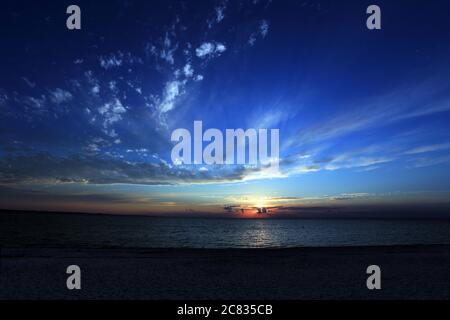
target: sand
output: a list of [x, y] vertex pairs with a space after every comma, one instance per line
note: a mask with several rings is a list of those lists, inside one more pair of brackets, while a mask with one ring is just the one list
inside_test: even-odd
[[[299, 248], [286, 249], [118, 249], [6, 248], [1, 249], [0, 272], [0, 299], [219, 299], [450, 299], [450, 246], [396, 246], [390, 247]], [[382, 290], [371, 291], [366, 288], [366, 267], [372, 264], [380, 265], [382, 273]], [[66, 285], [66, 267], [72, 263], [81, 267], [82, 290], [67, 290]]]

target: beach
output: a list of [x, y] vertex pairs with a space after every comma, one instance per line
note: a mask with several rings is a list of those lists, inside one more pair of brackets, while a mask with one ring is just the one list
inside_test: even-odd
[[[399, 246], [347, 247], [270, 249], [180, 249], [104, 248], [2, 248], [0, 264], [0, 299], [216, 299], [440, 299], [450, 299], [450, 245], [429, 245], [425, 246], [409, 245]], [[376, 264], [381, 268], [381, 290], [368, 290], [366, 286], [366, 267]], [[70, 265], [78, 265], [81, 270], [81, 290], [67, 290], [66, 285], [66, 268]]]

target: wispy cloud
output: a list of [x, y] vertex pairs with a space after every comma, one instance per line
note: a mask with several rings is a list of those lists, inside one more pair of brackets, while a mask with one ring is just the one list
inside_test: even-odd
[[425, 153], [433, 152], [437, 151], [446, 150], [450, 149], [450, 143], [444, 143], [440, 144], [435, 144], [423, 146], [420, 146], [412, 149], [405, 152], [405, 154], [411, 155]]
[[446, 91], [449, 87], [439, 85], [433, 80], [429, 80], [423, 83], [407, 86], [382, 96], [372, 98], [365, 103], [350, 108], [350, 111], [338, 114], [333, 117], [307, 128], [300, 130], [297, 135], [288, 140], [285, 146], [303, 144], [323, 141], [340, 137], [370, 128], [389, 125], [404, 120], [444, 112], [450, 111], [450, 104], [447, 98], [435, 99], [436, 95]]
[[225, 4], [222, 5], [215, 8], [216, 16], [216, 22], [219, 23], [223, 20], [225, 16], [224, 13], [226, 6], [225, 8]]
[[267, 35], [269, 31], [269, 24], [267, 20], [262, 20], [260, 24], [260, 33], [263, 38], [265, 38]]
[[112, 54], [108, 56], [102, 57], [99, 58], [100, 63], [101, 67], [107, 70], [112, 68], [121, 66], [123, 62], [123, 53], [119, 51], [117, 54]]
[[117, 134], [115, 130], [111, 128], [112, 125], [122, 119], [122, 114], [128, 110], [124, 107], [119, 99], [115, 98], [113, 101], [106, 103], [97, 109], [98, 113], [103, 117], [103, 126], [105, 133], [111, 137], [117, 137]]
[[36, 87], [36, 83], [31, 81], [26, 77], [22, 77], [21, 79], [31, 88], [32, 88]]
[[217, 56], [226, 51], [226, 47], [224, 44], [220, 43], [204, 42], [196, 49], [196, 56], [200, 58], [203, 58]]
[[89, 155], [75, 155], [60, 157], [42, 153], [24, 155], [12, 155], [0, 158], [0, 184], [34, 183], [38, 184], [47, 183], [59, 183], [120, 184], [169, 185], [179, 184], [214, 183], [236, 182], [244, 180], [249, 174], [257, 172], [261, 168], [251, 168], [243, 166], [222, 167], [215, 170], [201, 170], [193, 167], [173, 166], [162, 161], [154, 163], [144, 162], [135, 162], [118, 158], [93, 154]]
[[266, 20], [262, 20], [259, 24], [257, 30], [251, 33], [248, 39], [248, 44], [251, 46], [253, 46], [256, 42], [259, 39], [263, 39], [268, 35], [270, 26], [269, 22]]
[[428, 157], [423, 157], [412, 159], [408, 162], [410, 162], [409, 168], [421, 168], [438, 165], [448, 163], [450, 163], [450, 156], [440, 156], [436, 157], [432, 157], [434, 158]]
[[172, 65], [175, 63], [174, 56], [175, 51], [178, 49], [178, 44], [175, 43], [173, 44], [168, 32], [166, 32], [165, 37], [163, 43], [163, 47], [161, 51], [160, 52], [160, 58]]
[[51, 91], [50, 95], [50, 99], [53, 103], [58, 105], [62, 103], [70, 101], [73, 97], [71, 93], [65, 90], [58, 88], [54, 89], [56, 90]]
[[158, 108], [161, 113], [166, 113], [172, 110], [175, 106], [176, 100], [184, 91], [184, 87], [186, 83], [185, 81], [181, 81], [175, 80], [167, 83], [164, 92], [162, 100], [158, 105]]

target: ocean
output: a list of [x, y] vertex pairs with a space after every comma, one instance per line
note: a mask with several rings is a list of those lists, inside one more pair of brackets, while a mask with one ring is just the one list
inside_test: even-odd
[[29, 213], [0, 214], [0, 247], [47, 247], [96, 248], [109, 247], [132, 248], [268, 248], [313, 247], [366, 246], [391, 245], [409, 245], [450, 244], [450, 220], [384, 220], [316, 219], [262, 219], [246, 220], [242, 219], [192, 218], [167, 218], [132, 216], [119, 216], [51, 213], [47, 214]]

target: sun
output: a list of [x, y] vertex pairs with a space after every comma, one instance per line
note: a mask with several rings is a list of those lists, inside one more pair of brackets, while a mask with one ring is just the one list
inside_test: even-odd
[[254, 199], [253, 203], [255, 203], [254, 206], [254, 207], [258, 208], [262, 208], [267, 207], [267, 204], [265, 200], [263, 199], [265, 198], [256, 198], [258, 199]]
[[267, 206], [262, 202], [259, 202], [254, 205], [254, 206], [258, 208], [262, 208]]

